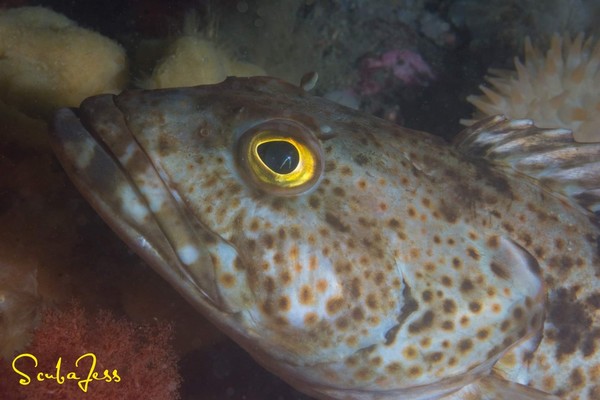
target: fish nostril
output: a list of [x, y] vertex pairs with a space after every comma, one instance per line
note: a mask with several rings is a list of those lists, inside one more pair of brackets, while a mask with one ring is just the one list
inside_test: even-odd
[[200, 136], [200, 138], [206, 138], [211, 135], [210, 134], [211, 131], [209, 126], [208, 123], [205, 122], [199, 127], [198, 132], [198, 136]]

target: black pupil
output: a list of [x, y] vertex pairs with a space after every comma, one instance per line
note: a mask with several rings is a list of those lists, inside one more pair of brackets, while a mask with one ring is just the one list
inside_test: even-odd
[[299, 162], [299, 154], [295, 146], [286, 141], [271, 141], [260, 144], [257, 149], [257, 152], [263, 162], [273, 171], [279, 174], [287, 174], [293, 171], [297, 166]]

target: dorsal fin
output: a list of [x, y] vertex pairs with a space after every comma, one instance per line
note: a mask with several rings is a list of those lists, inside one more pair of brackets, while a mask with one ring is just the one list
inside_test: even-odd
[[532, 120], [510, 120], [503, 116], [494, 116], [480, 121], [460, 133], [455, 140], [455, 147], [466, 156], [484, 158], [495, 165], [502, 167], [509, 167], [535, 180], [550, 190], [570, 197], [583, 207], [596, 215], [600, 214], [600, 143], [583, 143], [575, 142], [571, 131], [567, 129], [547, 129], [536, 127]]

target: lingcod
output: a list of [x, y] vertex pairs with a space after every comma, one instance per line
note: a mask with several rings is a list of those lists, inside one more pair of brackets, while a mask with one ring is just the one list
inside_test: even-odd
[[78, 109], [60, 109], [53, 118], [51, 137], [58, 158], [83, 195], [125, 241], [192, 304], [264, 366], [300, 390], [318, 399], [600, 399], [600, 302], [599, 277], [600, 144], [574, 143], [570, 130], [537, 128], [532, 121], [491, 117], [460, 133], [452, 145], [433, 135], [408, 129], [319, 98], [296, 86], [270, 77], [232, 78], [215, 85], [147, 91], [131, 90], [118, 95], [99, 95], [85, 100]]

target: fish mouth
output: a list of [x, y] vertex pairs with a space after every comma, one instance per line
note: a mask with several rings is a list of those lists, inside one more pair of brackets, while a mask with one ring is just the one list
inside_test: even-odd
[[193, 304], [199, 305], [210, 314], [228, 312], [227, 305], [220, 296], [215, 279], [215, 268], [204, 242], [221, 240], [204, 226], [187, 207], [175, 190], [169, 186], [168, 179], [159, 165], [154, 164], [127, 125], [125, 117], [115, 103], [113, 95], [100, 95], [85, 100], [78, 109], [64, 108], [57, 111], [52, 122], [50, 132], [51, 144], [62, 166], [82, 194], [113, 230], [139, 255]]

